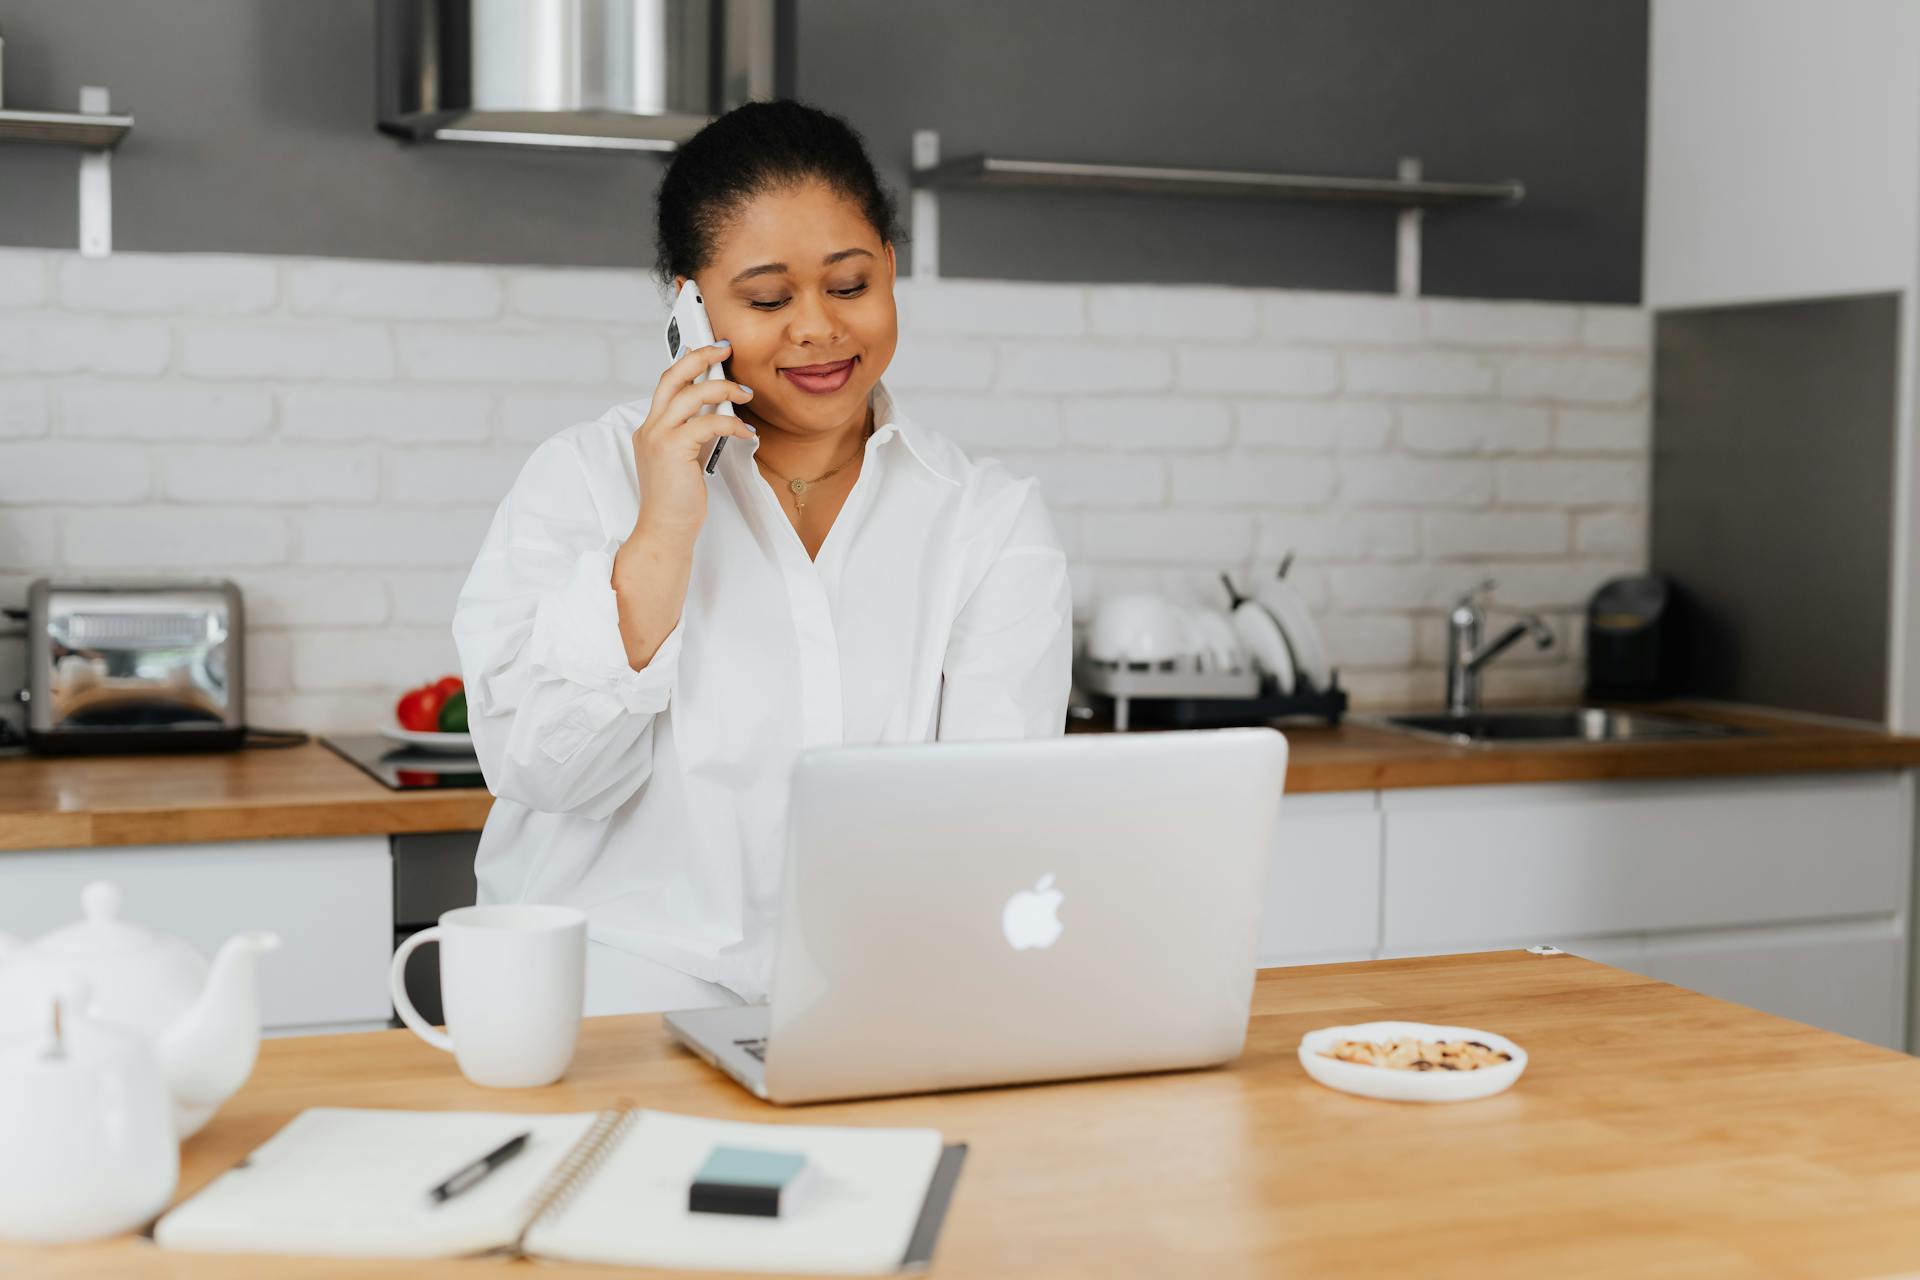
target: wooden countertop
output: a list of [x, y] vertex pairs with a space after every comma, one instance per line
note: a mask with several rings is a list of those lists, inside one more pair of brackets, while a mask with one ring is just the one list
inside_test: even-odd
[[395, 791], [387, 788], [316, 740], [295, 747], [151, 755], [19, 757], [0, 760], [0, 851], [183, 842], [343, 836], [480, 829], [493, 799], [486, 789]]
[[[450, 1059], [401, 1031], [267, 1042], [251, 1082], [183, 1149], [182, 1198], [233, 1164], [306, 1105], [538, 1111], [593, 1110], [625, 1095], [653, 1108], [769, 1122], [931, 1126], [972, 1145], [934, 1260], [935, 1277], [1180, 1276], [1505, 1277], [1509, 1276], [1854, 1277], [1920, 1270], [1920, 1060], [1573, 957], [1499, 953], [1263, 971], [1244, 1054], [1233, 1066], [1209, 1071], [789, 1109], [762, 1104], [668, 1042], [656, 1016], [589, 1019], [568, 1078], [543, 1090], [484, 1090], [464, 1084]], [[1355, 1098], [1313, 1084], [1294, 1056], [1303, 1031], [1385, 1017], [1477, 1026], [1511, 1036], [1530, 1051], [1530, 1070], [1510, 1092], [1478, 1102], [1428, 1107]], [[531, 1272], [527, 1263], [353, 1261], [174, 1254], [125, 1238], [53, 1249], [0, 1245], [0, 1274], [97, 1280], [125, 1277], [390, 1277], [405, 1280]]]
[[1455, 745], [1368, 724], [1364, 710], [1339, 727], [1283, 725], [1291, 748], [1286, 790], [1289, 794], [1416, 787], [1649, 779], [1920, 767], [1920, 739], [1723, 704], [1677, 702], [1638, 708], [1647, 711], [1727, 724], [1756, 732], [1726, 738], [1612, 743], [1516, 744], [1491, 747]]
[[[0, 851], [182, 842], [480, 829], [493, 799], [485, 789], [396, 792], [382, 786], [317, 742], [292, 748], [170, 755], [0, 759]], [[1761, 729], [1752, 735], [1704, 741], [1467, 747], [1417, 737], [1351, 720], [1339, 727], [1286, 726], [1292, 749], [1286, 790], [1297, 793], [1483, 784], [1661, 778], [1920, 767], [1920, 739], [1710, 704], [1675, 704], [1657, 709]], [[1075, 723], [1074, 732], [1100, 731], [1100, 726]]]

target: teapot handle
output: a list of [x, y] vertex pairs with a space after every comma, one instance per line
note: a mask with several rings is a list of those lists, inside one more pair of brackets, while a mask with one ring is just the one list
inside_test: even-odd
[[421, 1016], [406, 992], [404, 978], [406, 963], [413, 951], [426, 943], [439, 941], [442, 933], [440, 926], [436, 925], [410, 935], [395, 952], [390, 969], [390, 987], [395, 1010], [406, 1026], [435, 1048], [448, 1052], [454, 1052], [454, 1043], [450, 1036], [434, 1027]]

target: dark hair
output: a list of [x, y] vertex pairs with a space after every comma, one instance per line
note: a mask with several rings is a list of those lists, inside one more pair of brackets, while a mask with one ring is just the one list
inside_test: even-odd
[[883, 242], [905, 242], [895, 200], [880, 183], [859, 134], [840, 117], [792, 99], [747, 102], [714, 120], [679, 147], [658, 188], [656, 278], [670, 290], [675, 276], [691, 277], [710, 263], [718, 238], [736, 213], [756, 196], [811, 181], [820, 182], [858, 205]]

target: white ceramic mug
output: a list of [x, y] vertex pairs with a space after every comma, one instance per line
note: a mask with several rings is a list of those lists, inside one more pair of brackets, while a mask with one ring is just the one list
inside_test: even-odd
[[[586, 915], [578, 909], [554, 905], [504, 904], [457, 908], [442, 914], [437, 925], [411, 935], [395, 952], [389, 974], [394, 1007], [405, 1024], [431, 1045], [453, 1054], [462, 1073], [475, 1084], [492, 1087], [534, 1087], [551, 1083], [563, 1076], [574, 1054], [582, 1015], [585, 969]], [[434, 940], [441, 945], [440, 983], [448, 1030], [442, 1033], [422, 1018], [407, 996], [403, 980], [406, 962], [415, 949]]]

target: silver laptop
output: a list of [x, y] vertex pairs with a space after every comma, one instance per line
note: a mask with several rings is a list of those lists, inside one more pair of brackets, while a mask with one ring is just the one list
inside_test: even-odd
[[1266, 880], [1287, 762], [1287, 739], [1270, 728], [1131, 734], [1089, 734], [1037, 740], [816, 748], [801, 754], [794, 769], [781, 919], [769, 1004], [670, 1013], [665, 1023], [679, 1040], [765, 1100], [789, 1103], [1207, 1066], [1237, 1057], [1246, 1034]]

